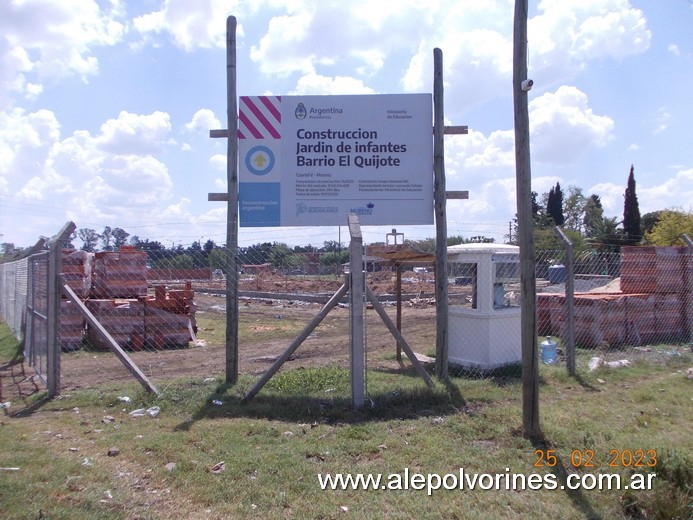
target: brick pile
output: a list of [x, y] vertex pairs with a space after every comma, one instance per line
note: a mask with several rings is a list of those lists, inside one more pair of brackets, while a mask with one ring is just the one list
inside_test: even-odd
[[[682, 341], [690, 337], [693, 327], [693, 257], [684, 247], [654, 247], [632, 246], [621, 248], [620, 293], [576, 293], [574, 299], [575, 334], [577, 345], [588, 347], [631, 345], [669, 341]], [[552, 335], [563, 336], [565, 332], [565, 296], [561, 294], [537, 294], [538, 327], [540, 335]]]
[[[147, 277], [147, 255], [130, 247], [122, 247], [116, 252], [103, 252], [92, 254], [81, 251], [64, 251], [62, 260], [64, 280], [83, 300], [88, 308], [121, 347], [136, 350], [187, 347], [194, 334], [195, 320], [194, 292], [191, 283], [187, 281], [184, 290], [167, 290], [165, 285], [154, 286], [154, 295], [149, 295]], [[84, 336], [93, 347], [106, 349], [108, 344], [86, 322], [71, 302], [64, 300], [61, 309], [60, 339], [64, 350], [75, 350], [80, 348]]]

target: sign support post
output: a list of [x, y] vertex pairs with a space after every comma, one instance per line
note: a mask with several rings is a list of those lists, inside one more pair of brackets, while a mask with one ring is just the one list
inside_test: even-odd
[[234, 16], [228, 16], [227, 21], [227, 129], [221, 130], [210, 130], [210, 138], [227, 138], [227, 193], [208, 193], [208, 201], [227, 201], [227, 222], [225, 260], [226, 296], [226, 320], [225, 343], [226, 352], [225, 369], [225, 381], [229, 384], [236, 384], [238, 377], [238, 260], [237, 254], [238, 244], [238, 174], [237, 157], [238, 153], [237, 130], [238, 125], [237, 119], [236, 70], [236, 31], [237, 21]]

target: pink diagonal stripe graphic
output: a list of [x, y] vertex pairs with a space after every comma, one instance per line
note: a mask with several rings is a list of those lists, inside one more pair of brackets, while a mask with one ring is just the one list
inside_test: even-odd
[[272, 114], [268, 114], [266, 109], [263, 111], [263, 105], [256, 105], [253, 98], [244, 98], [245, 106], [253, 115], [258, 122], [263, 126], [265, 131], [273, 138], [278, 139], [281, 137], [279, 132], [275, 128], [273, 123], [269, 120], [267, 116], [272, 116]]
[[247, 130], [250, 135], [255, 138], [260, 139], [264, 137], [262, 134], [253, 124], [248, 118], [245, 113], [241, 109], [239, 116], [239, 120], [241, 124], [241, 128], [239, 132], [239, 138], [249, 138], [249, 137], [244, 130]]
[[281, 113], [277, 105], [280, 104], [281, 102], [281, 96], [277, 96], [273, 99], [276, 99], [277, 104], [276, 106], [268, 96], [263, 96], [259, 98], [260, 100], [270, 112], [274, 117], [279, 124], [281, 124]]

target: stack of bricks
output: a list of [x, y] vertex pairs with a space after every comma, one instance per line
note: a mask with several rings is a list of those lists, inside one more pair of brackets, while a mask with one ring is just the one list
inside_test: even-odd
[[[586, 347], [612, 346], [688, 340], [693, 332], [693, 255], [688, 249], [681, 247], [655, 247], [633, 246], [621, 248], [620, 293], [604, 293], [576, 294], [574, 300], [574, 315], [576, 344]], [[566, 326], [565, 305], [565, 296], [561, 294], [537, 294], [538, 326], [540, 335], [564, 335]]]
[[93, 296], [97, 298], [136, 298], [147, 295], [147, 256], [145, 252], [135, 250], [133, 246], [122, 246], [118, 252], [100, 252], [95, 254]]
[[[154, 297], [148, 296], [147, 267], [147, 254], [130, 247], [121, 247], [118, 252], [87, 253], [82, 251], [63, 251], [62, 274], [65, 281], [85, 303], [88, 308], [121, 347], [132, 349], [178, 347], [186, 347], [194, 335], [195, 323], [192, 283], [186, 282], [185, 289], [168, 291], [164, 285], [156, 286]], [[65, 300], [61, 308], [61, 340], [64, 350], [74, 350], [80, 347], [85, 331], [85, 320], [72, 302]], [[86, 336], [91, 345], [104, 349], [109, 348], [106, 342], [92, 327], [86, 327]]]
[[[83, 251], [63, 250], [61, 261], [62, 269], [61, 273], [66, 284], [81, 298], [87, 298], [90, 292], [91, 270], [91, 256]], [[60, 318], [59, 339], [62, 351], [72, 351], [80, 349], [86, 324], [85, 320], [75, 304], [63, 296], [60, 303]]]
[[691, 254], [686, 248], [673, 246], [661, 247], [628, 246], [621, 249], [621, 291], [626, 295], [641, 294], [640, 301], [632, 300], [632, 305], [627, 305], [626, 312], [627, 321], [636, 327], [643, 342], [650, 342], [672, 340], [682, 340], [691, 334], [690, 321], [693, 308], [693, 296], [691, 292], [691, 280], [692, 274]]

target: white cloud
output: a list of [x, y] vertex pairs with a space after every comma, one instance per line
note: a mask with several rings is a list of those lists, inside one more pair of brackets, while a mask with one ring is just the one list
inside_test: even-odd
[[658, 134], [662, 133], [667, 130], [671, 115], [665, 107], [661, 107], [655, 120], [655, 127], [653, 130], [653, 134]]
[[351, 94], [371, 94], [375, 93], [373, 89], [364, 84], [364, 82], [356, 78], [340, 76], [330, 77], [318, 75], [314, 73], [310, 73], [301, 77], [297, 82], [296, 88], [289, 94], [296, 95], [328, 95]]
[[[693, 168], [681, 168], [673, 177], [653, 176], [656, 183], [658, 178], [662, 180], [655, 185], [645, 185], [638, 181], [638, 171], [635, 172], [636, 190], [641, 215], [647, 213], [672, 207], [672, 200], [693, 201]], [[626, 183], [625, 178], [622, 185], [609, 182], [599, 183], [590, 188], [589, 193], [595, 193], [599, 195], [606, 214], [622, 218]], [[685, 206], [683, 210], [689, 210]]]
[[[61, 138], [59, 124], [53, 112], [44, 109], [28, 114], [16, 108], [10, 112], [0, 113], [0, 190], [12, 198], [13, 204], [28, 211], [54, 214], [87, 226], [139, 224], [160, 219], [163, 205], [172, 199], [173, 184], [166, 165], [151, 154], [169, 132], [168, 115], [161, 113], [141, 116], [123, 112], [118, 119], [110, 120], [102, 125], [102, 132], [96, 137], [85, 131], [77, 131], [67, 138]], [[39, 215], [33, 224], [51, 230], [56, 218], [48, 219]], [[23, 221], [14, 221], [13, 215], [3, 216], [4, 225], [16, 227], [24, 225]]]
[[[92, 47], [113, 45], [121, 40], [125, 32], [125, 26], [117, 19], [118, 9], [102, 10], [94, 0], [38, 0], [30, 2], [0, 2], [0, 65], [0, 100], [1, 106], [7, 106], [7, 100], [12, 93], [28, 94], [35, 97], [40, 91], [39, 82], [77, 75], [85, 78], [98, 72], [98, 60], [92, 54]], [[28, 75], [35, 76], [35, 80], [27, 81]]]
[[589, 105], [587, 96], [575, 87], [562, 86], [554, 93], [547, 92], [529, 103], [529, 114], [533, 159], [556, 164], [566, 164], [574, 161], [592, 147], [603, 147], [612, 137], [614, 122], [610, 117], [595, 115]]
[[[187, 0], [165, 0], [162, 8], [158, 11], [154, 11], [138, 17], [133, 20], [133, 27], [147, 40], [151, 40], [153, 36], [163, 33], [170, 35], [175, 45], [190, 53], [199, 48], [223, 48], [226, 43], [226, 26], [224, 22], [229, 15], [239, 15], [241, 2], [225, 0], [198, 0], [192, 3]], [[240, 36], [242, 31], [239, 25], [237, 32]]]
[[308, 73], [313, 72], [316, 48], [313, 52], [306, 52], [305, 46], [301, 44], [307, 40], [313, 19], [312, 13], [302, 12], [291, 16], [278, 16], [271, 19], [266, 33], [260, 40], [259, 45], [253, 46], [250, 51], [251, 59], [259, 64], [259, 68], [263, 73], [282, 76], [295, 72]]
[[227, 156], [224, 154], [214, 154], [210, 159], [210, 163], [216, 170], [226, 171], [227, 165]]
[[136, 115], [122, 110], [117, 119], [110, 119], [101, 126], [101, 134], [96, 139], [97, 145], [103, 150], [113, 154], [130, 155], [145, 155], [159, 152], [171, 128], [169, 115], [163, 112], [157, 111], [147, 115]]
[[587, 60], [611, 57], [618, 59], [645, 51], [649, 46], [651, 37], [643, 12], [630, 6], [629, 0], [541, 0], [538, 6], [539, 15], [529, 20], [529, 48], [536, 51], [538, 57], [555, 54], [563, 54], [563, 59], [575, 60], [574, 66]]
[[676, 56], [680, 56], [680, 49], [678, 45], [672, 43], [672, 44], [669, 45], [667, 49], [668, 51]]
[[693, 200], [693, 168], [683, 169], [679, 170], [673, 177], [665, 178], [662, 177], [662, 182], [655, 186], [647, 187], [636, 186], [636, 192], [638, 196], [641, 214], [649, 212], [668, 208], [672, 206], [672, 200], [676, 200], [689, 201], [689, 206], [682, 209], [687, 210], [692, 209], [691, 205]]
[[222, 128], [221, 123], [216, 117], [213, 111], [209, 109], [199, 109], [193, 116], [192, 120], [185, 124], [185, 129], [191, 133], [202, 133], [208, 136], [209, 130]]

